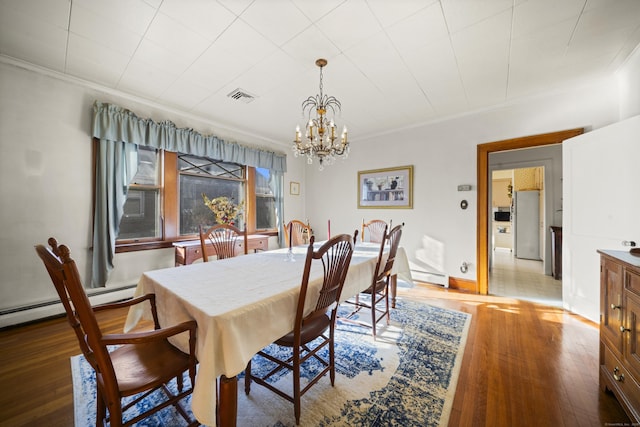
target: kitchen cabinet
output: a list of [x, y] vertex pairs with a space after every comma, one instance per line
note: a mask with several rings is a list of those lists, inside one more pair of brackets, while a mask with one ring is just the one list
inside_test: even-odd
[[610, 390], [616, 397], [634, 425], [640, 422], [640, 355], [639, 351], [640, 341], [640, 258], [624, 251], [600, 250], [600, 283], [601, 287], [600, 310], [600, 385], [603, 390]]
[[493, 223], [493, 247], [494, 251], [497, 247], [504, 248], [511, 250], [513, 249], [513, 236], [511, 230], [511, 222], [495, 221]]
[[509, 196], [509, 187], [511, 184], [511, 179], [494, 179], [492, 182], [492, 207], [507, 207], [511, 206], [511, 199]]

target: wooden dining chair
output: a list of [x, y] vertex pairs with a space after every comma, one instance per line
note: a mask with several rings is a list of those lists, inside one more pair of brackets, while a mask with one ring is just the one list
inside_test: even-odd
[[285, 242], [288, 247], [290, 238], [289, 233], [291, 229], [291, 246], [307, 245], [309, 243], [312, 232], [311, 228], [308, 222], [306, 224], [299, 220], [292, 220], [284, 226], [284, 230]]
[[217, 224], [207, 229], [200, 225], [200, 237], [203, 260], [205, 262], [209, 261], [207, 246], [210, 244], [213, 248], [218, 260], [234, 257], [244, 252], [245, 256], [248, 252], [248, 239], [246, 231], [246, 225], [244, 231], [232, 225], [226, 224]]
[[383, 242], [383, 232], [387, 226], [390, 228], [391, 226], [391, 222], [387, 225], [385, 221], [377, 219], [372, 220], [365, 222], [363, 218], [361, 234], [361, 240], [370, 242], [374, 243], [378, 243]]
[[[67, 318], [75, 333], [82, 353], [96, 373], [97, 395], [96, 426], [130, 426], [169, 406], [173, 405], [191, 427], [200, 424], [195, 420], [191, 420], [179, 402], [192, 393], [195, 380], [197, 359], [195, 355], [196, 333], [196, 321], [189, 321], [170, 327], [160, 328], [156, 310], [155, 294], [148, 294], [122, 302], [92, 307], [81, 282], [77, 268], [66, 245], [59, 245], [53, 237], [47, 241], [52, 248], [36, 245], [36, 252], [42, 260], [48, 272], [65, 309]], [[112, 309], [119, 309], [146, 302], [150, 304], [155, 330], [123, 334], [102, 334], [96, 313]], [[147, 408], [140, 414], [124, 421], [128, 410], [157, 389], [163, 390], [167, 399], [156, 406]], [[184, 353], [170, 343], [167, 338], [188, 333], [189, 353]], [[166, 385], [175, 378], [179, 391], [174, 395]], [[184, 372], [189, 372], [191, 387], [185, 388], [183, 377]], [[122, 399], [129, 396], [137, 396], [130, 402], [123, 405]], [[113, 351], [108, 350], [116, 345]]]
[[[391, 271], [393, 267], [402, 233], [403, 226], [402, 224], [395, 227], [387, 234], [387, 225], [383, 230], [383, 238], [381, 243], [373, 276], [371, 286], [353, 298], [346, 301], [344, 303], [353, 306], [353, 311], [346, 316], [341, 316], [339, 320], [355, 323], [372, 329], [372, 334], [375, 341], [377, 334], [377, 325], [384, 317], [389, 324], [390, 316], [389, 294], [391, 275]], [[356, 316], [363, 309], [370, 311], [370, 317], [369, 321], [365, 321]], [[389, 250], [385, 259], [385, 249]]]
[[[337, 308], [340, 297], [354, 248], [352, 236], [341, 234], [330, 239], [315, 252], [313, 247], [314, 239], [312, 235], [308, 248], [297, 305], [293, 330], [276, 341], [275, 344], [292, 349], [292, 356], [286, 360], [282, 360], [264, 351], [259, 351], [255, 357], [263, 358], [276, 364], [274, 369], [262, 376], [253, 375], [250, 360], [245, 371], [245, 393], [249, 394], [252, 380], [293, 403], [296, 425], [300, 422], [301, 408], [300, 397], [328, 372], [333, 387], [335, 380], [335, 364], [334, 339]], [[284, 369], [293, 371], [293, 393], [289, 394], [277, 388], [269, 380], [273, 375]], [[316, 262], [322, 262], [324, 273], [320, 294], [308, 290], [311, 267]], [[321, 364], [319, 370], [308, 383], [301, 389], [301, 365], [311, 358]], [[317, 298], [314, 309], [308, 314], [304, 313], [308, 298]], [[322, 358], [320, 350], [328, 346], [328, 358]]]

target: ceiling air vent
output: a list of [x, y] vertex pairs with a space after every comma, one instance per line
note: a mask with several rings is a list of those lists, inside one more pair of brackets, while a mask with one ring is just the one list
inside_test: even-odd
[[233, 91], [227, 95], [229, 97], [235, 100], [237, 100], [241, 101], [245, 103], [249, 103], [253, 101], [256, 97], [257, 96], [253, 95], [246, 91], [242, 89], [238, 88]]

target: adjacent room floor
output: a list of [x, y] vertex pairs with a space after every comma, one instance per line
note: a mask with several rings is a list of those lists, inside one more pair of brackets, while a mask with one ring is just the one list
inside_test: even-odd
[[562, 282], [544, 274], [543, 262], [516, 258], [511, 251], [499, 248], [493, 251], [493, 255], [489, 278], [489, 293], [493, 295], [511, 297], [545, 304], [562, 308]]

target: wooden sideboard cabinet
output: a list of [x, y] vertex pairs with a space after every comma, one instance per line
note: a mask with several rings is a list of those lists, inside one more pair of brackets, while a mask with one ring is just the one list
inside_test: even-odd
[[612, 391], [635, 426], [640, 420], [640, 258], [624, 251], [600, 250], [600, 279], [601, 287], [600, 310], [600, 371], [599, 376], [601, 389]]
[[[200, 239], [176, 242], [172, 243], [175, 248], [175, 266], [188, 265], [203, 257]], [[247, 238], [248, 251], [268, 250], [268, 245], [269, 235], [249, 235]], [[212, 245], [208, 242], [207, 249], [208, 255], [215, 255], [215, 251]], [[243, 241], [238, 241], [238, 247], [242, 247]]]

